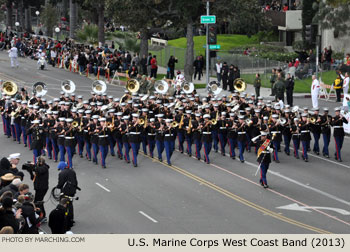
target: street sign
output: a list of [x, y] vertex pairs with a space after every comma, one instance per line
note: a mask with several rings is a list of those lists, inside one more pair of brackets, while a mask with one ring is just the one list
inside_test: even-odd
[[221, 45], [209, 45], [209, 49], [212, 50], [217, 50], [221, 48]]
[[210, 15], [212, 16], [201, 16], [201, 24], [215, 24], [216, 22], [216, 16], [214, 15]]

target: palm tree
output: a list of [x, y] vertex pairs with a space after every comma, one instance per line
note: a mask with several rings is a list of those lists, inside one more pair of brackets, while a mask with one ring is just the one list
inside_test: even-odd
[[74, 39], [75, 39], [76, 35], [77, 23], [77, 4], [76, 0], [70, 0], [70, 37]]

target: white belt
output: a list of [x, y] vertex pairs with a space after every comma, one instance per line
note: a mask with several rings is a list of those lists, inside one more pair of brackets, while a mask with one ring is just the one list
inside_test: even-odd
[[220, 129], [226, 129], [226, 127], [220, 127]]
[[308, 130], [303, 130], [305, 131], [301, 131], [301, 133], [307, 133], [311, 131]]
[[208, 135], [212, 133], [210, 132], [204, 132], [201, 134], [207, 134]]
[[155, 136], [157, 134], [153, 133], [155, 134], [149, 133], [147, 134], [150, 136]]
[[281, 133], [281, 131], [271, 131], [272, 134], [276, 134]]
[[21, 117], [21, 119], [25, 119], [25, 117]]
[[58, 137], [66, 137], [63, 135], [58, 135]]
[[343, 126], [334, 126], [334, 128], [343, 128]]
[[271, 153], [267, 151], [262, 151], [264, 152], [260, 152], [266, 154]]
[[165, 134], [164, 136], [168, 137], [169, 136], [173, 136], [173, 134]]
[[72, 140], [70, 139], [75, 139], [75, 137], [65, 137], [65, 139]]
[[141, 134], [141, 132], [129, 132], [129, 134], [136, 135]]
[[88, 130], [84, 130], [84, 132], [88, 132]]
[[108, 135], [99, 135], [100, 138], [104, 138], [109, 136]]
[[301, 134], [291, 134], [294, 136], [299, 136]]
[[246, 132], [238, 132], [239, 135], [246, 134]]

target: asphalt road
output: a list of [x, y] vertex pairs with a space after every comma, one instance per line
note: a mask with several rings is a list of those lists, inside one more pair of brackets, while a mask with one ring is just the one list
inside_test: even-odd
[[[271, 164], [268, 176], [269, 189], [263, 189], [258, 182], [259, 178], [255, 174], [257, 167], [256, 156], [252, 153], [245, 153], [245, 164], [211, 151], [211, 165], [206, 164], [186, 155], [175, 152], [172, 158], [172, 167], [139, 153], [139, 167], [135, 168], [131, 165], [114, 157], [107, 156], [107, 169], [102, 169], [83, 158], [74, 157], [74, 165], [82, 191], [77, 193], [80, 199], [74, 203], [76, 224], [71, 231], [78, 233], [259, 233], [349, 233], [350, 229], [350, 157], [350, 139], [346, 137], [343, 148], [343, 163], [338, 163], [332, 158], [328, 159], [311, 154], [308, 163], [280, 153], [280, 164]], [[76, 94], [81, 94], [88, 98], [92, 81], [83, 76], [52, 67], [44, 71], [37, 70], [35, 61], [20, 58], [20, 68], [11, 69], [7, 53], [0, 52], [0, 79], [15, 81], [20, 87], [24, 85], [30, 87], [37, 81], [42, 81], [48, 85], [47, 99], [58, 96], [62, 79], [71, 79], [77, 86]], [[21, 152], [21, 164], [32, 159], [32, 152], [1, 134], [0, 139], [1, 148], [0, 153], [3, 157], [15, 152]], [[58, 173], [56, 163], [48, 162], [50, 166], [50, 189], [57, 184]], [[123, 88], [109, 85], [108, 92], [116, 97], [123, 95]], [[45, 206], [48, 212], [55, 207], [55, 203], [47, 193]], [[311, 105], [311, 100], [296, 98], [295, 103], [302, 107]], [[331, 108], [337, 105], [333, 102], [323, 104]], [[32, 184], [27, 175], [24, 179], [32, 188]], [[334, 140], [329, 150], [334, 153]], [[44, 224], [43, 229], [49, 232], [49, 228]]]

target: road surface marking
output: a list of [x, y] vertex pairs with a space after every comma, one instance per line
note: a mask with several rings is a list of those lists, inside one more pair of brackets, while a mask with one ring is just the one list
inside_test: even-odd
[[[308, 155], [314, 157], [315, 157], [322, 160], [330, 162], [337, 165], [342, 166], [348, 169], [350, 169], [350, 166], [345, 165], [341, 163], [328, 159], [312, 154], [308, 152]], [[297, 151], [300, 153], [302, 153], [302, 151], [300, 150]], [[283, 147], [286, 145], [282, 144], [280, 145]], [[289, 148], [294, 150], [294, 148], [292, 147]]]
[[158, 221], [148, 215], [142, 211], [139, 211], [140, 215], [141, 214], [150, 220], [155, 223], [158, 223]]
[[307, 209], [320, 209], [333, 211], [343, 215], [350, 215], [350, 212], [347, 211], [343, 209], [338, 208], [326, 207], [315, 206], [309, 207], [305, 206], [301, 206], [296, 203], [293, 203], [288, 205], [277, 207], [277, 209], [281, 209], [298, 211], [311, 212], [311, 211]]
[[[241, 176], [226, 169], [211, 163], [210, 165], [218, 169], [235, 176], [241, 179], [251, 183], [260, 187], [260, 184], [248, 179], [248, 178]], [[294, 202], [299, 203], [299, 204], [309, 208], [312, 209], [311, 207], [306, 204], [299, 201], [286, 195], [274, 190], [270, 188], [266, 189], [282, 197]], [[317, 209], [313, 209], [314, 211], [333, 219], [338, 221], [349, 226], [350, 226], [350, 223], [338, 218], [335, 216], [330, 215], [324, 212]], [[195, 159], [197, 158], [193, 157], [191, 158]], [[204, 163], [204, 161], [202, 160], [200, 161]]]
[[110, 190], [100, 184], [96, 182], [95, 184], [101, 188], [108, 192], [112, 192]]
[[[315, 227], [309, 225], [289, 218], [272, 211], [254, 203], [243, 198], [212, 183], [185, 170], [174, 165], [170, 166], [154, 158], [153, 157], [154, 162], [156, 162], [177, 172], [182, 174], [187, 177], [207, 187], [216, 191], [221, 194], [226, 196], [251, 208], [255, 209], [260, 212], [267, 215], [280, 220], [287, 223], [312, 231], [318, 233], [329, 233], [331, 232]], [[150, 159], [152, 158], [140, 152], [140, 154]]]
[[[288, 177], [283, 175], [278, 172], [273, 172], [275, 171], [270, 170], [269, 173], [284, 179], [288, 181], [296, 184], [303, 187], [318, 193], [323, 195], [327, 197], [342, 203], [347, 205], [350, 206], [350, 202], [328, 193], [315, 188], [304, 184], [300, 182]], [[258, 166], [248, 161], [245, 161], [245, 163], [255, 168], [259, 167]]]

